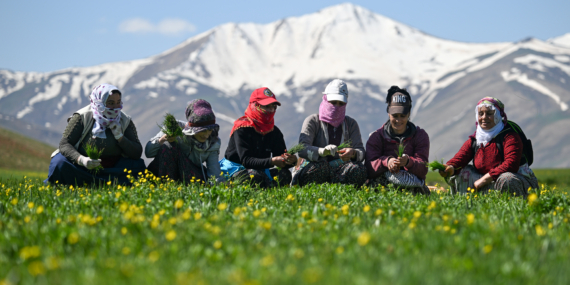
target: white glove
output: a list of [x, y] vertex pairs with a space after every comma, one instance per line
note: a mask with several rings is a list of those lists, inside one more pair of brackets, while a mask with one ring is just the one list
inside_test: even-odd
[[88, 169], [92, 169], [97, 167], [101, 165], [101, 160], [99, 159], [92, 159], [88, 157], [84, 156], [79, 156], [79, 158], [77, 160], [78, 164], [79, 164], [87, 168]]
[[121, 126], [119, 122], [115, 122], [117, 123], [113, 123], [110, 127], [113, 134], [116, 140], [119, 140], [122, 136], [123, 138], [123, 134]]
[[334, 156], [338, 151], [338, 149], [336, 145], [331, 145], [333, 144], [329, 145], [328, 145], [323, 148], [319, 148], [319, 155], [322, 156], [330, 156], [328, 155]]

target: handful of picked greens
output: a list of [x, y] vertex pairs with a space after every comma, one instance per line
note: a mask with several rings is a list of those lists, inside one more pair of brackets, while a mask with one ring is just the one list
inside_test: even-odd
[[293, 155], [305, 149], [305, 147], [302, 143], [298, 143], [300, 144], [295, 145], [285, 152], [292, 155]]
[[432, 162], [426, 164], [428, 165], [429, 170], [434, 171], [445, 171], [446, 168], [444, 164], [443, 163], [443, 158], [440, 162], [436, 160]]
[[345, 148], [350, 148], [351, 146], [351, 142], [352, 144], [351, 140], [346, 140], [346, 141], [340, 144], [337, 148], [337, 150], [341, 150]]
[[[300, 144], [295, 145], [285, 152], [288, 154], [294, 155], [301, 151], [305, 149], [305, 147], [302, 143], [298, 143]], [[281, 170], [281, 168], [280, 167], [276, 167], [276, 169]]]
[[401, 156], [405, 153], [404, 152], [406, 146], [401, 142], [398, 146], [398, 150], [396, 151], [395, 152], [398, 158], [403, 157]]
[[[92, 143], [90, 143], [84, 144], [84, 148], [88, 157], [92, 159], [100, 159], [101, 156], [104, 150], [105, 149], [98, 150], [93, 141]], [[93, 169], [93, 170], [95, 173], [96, 175], [100, 170], [105, 169], [100, 165]]]
[[179, 125], [176, 119], [172, 114], [168, 113], [166, 113], [162, 126], [159, 126], [160, 130], [169, 137], [173, 138], [177, 137], [184, 138], [184, 133], [183, 135], [182, 129]]

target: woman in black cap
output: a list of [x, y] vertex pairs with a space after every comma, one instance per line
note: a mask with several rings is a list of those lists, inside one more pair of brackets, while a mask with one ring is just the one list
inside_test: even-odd
[[428, 160], [430, 144], [428, 134], [422, 129], [409, 121], [412, 104], [411, 96], [406, 90], [393, 85], [388, 91], [386, 100], [389, 119], [382, 127], [371, 134], [366, 146], [366, 166], [370, 183], [373, 187], [379, 185], [386, 186], [390, 183], [397, 187], [406, 189], [414, 193], [429, 194], [429, 190], [425, 184], [426, 175], [428, 170], [426, 164]]

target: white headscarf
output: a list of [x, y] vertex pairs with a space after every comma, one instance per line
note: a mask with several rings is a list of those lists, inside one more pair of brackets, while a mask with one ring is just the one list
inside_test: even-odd
[[497, 110], [493, 104], [483, 103], [477, 105], [475, 109], [476, 117], [476, 122], [478, 122], [478, 118], [479, 108], [483, 106], [487, 107], [491, 109], [495, 112], [494, 118], [495, 126], [489, 130], [483, 130], [479, 124], [477, 124], [476, 136], [477, 144], [485, 146], [489, 142], [497, 135], [503, 130], [504, 126], [503, 120], [500, 114]]
[[93, 137], [94, 139], [96, 137], [104, 139], [106, 138], [105, 132], [106, 128], [111, 127], [120, 122], [121, 116], [122, 105], [118, 108], [112, 109], [108, 108], [107, 109], [105, 105], [108, 98], [111, 95], [112, 91], [119, 91], [118, 87], [108, 84], [102, 84], [94, 88], [90, 96], [91, 103], [90, 103], [93, 113], [93, 117], [95, 121], [92, 131]]

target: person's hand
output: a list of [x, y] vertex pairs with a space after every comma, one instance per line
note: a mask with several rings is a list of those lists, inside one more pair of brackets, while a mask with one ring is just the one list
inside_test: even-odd
[[352, 148], [345, 148], [338, 151], [338, 152], [340, 155], [341, 160], [345, 161], [343, 162], [347, 162], [349, 161], [356, 156], [356, 151]]
[[329, 145], [328, 145], [323, 148], [320, 148], [319, 151], [320, 156], [334, 156], [338, 151], [338, 149], [336, 145], [331, 145], [333, 144]]
[[121, 140], [123, 136], [123, 132], [121, 126], [119, 122], [114, 122], [110, 127], [113, 134], [116, 140], [119, 141]]
[[453, 175], [455, 171], [454, 166], [450, 165], [446, 165], [444, 164], [445, 168], [446, 167], [444, 171], [439, 171], [440, 176], [444, 177], [449, 177]]
[[405, 154], [403, 154], [403, 156], [399, 158], [398, 159], [400, 163], [399, 162], [399, 167], [405, 167], [408, 163], [409, 161], [409, 157]]
[[286, 166], [286, 163], [284, 158], [280, 156], [276, 156], [278, 157], [272, 157], [271, 159], [272, 165], [276, 166], [277, 167], [282, 168]]
[[388, 168], [391, 173], [397, 173], [399, 170], [399, 163], [400, 163], [399, 159], [395, 158], [390, 158], [388, 162]]
[[481, 188], [490, 183], [492, 183], [493, 180], [491, 176], [487, 173], [482, 177], [474, 182], [474, 186], [477, 190]]
[[165, 142], [167, 141], [171, 143], [175, 141], [176, 139], [176, 137], [168, 137], [165, 133], [159, 140], [159, 144], [161, 145]]
[[99, 159], [92, 159], [88, 157], [83, 156], [79, 156], [77, 160], [78, 164], [83, 166], [88, 169], [92, 169], [97, 167], [101, 165], [101, 160]]
[[297, 161], [297, 156], [291, 154], [285, 153], [281, 155], [284, 159], [286, 164], [289, 165], [294, 165]]

